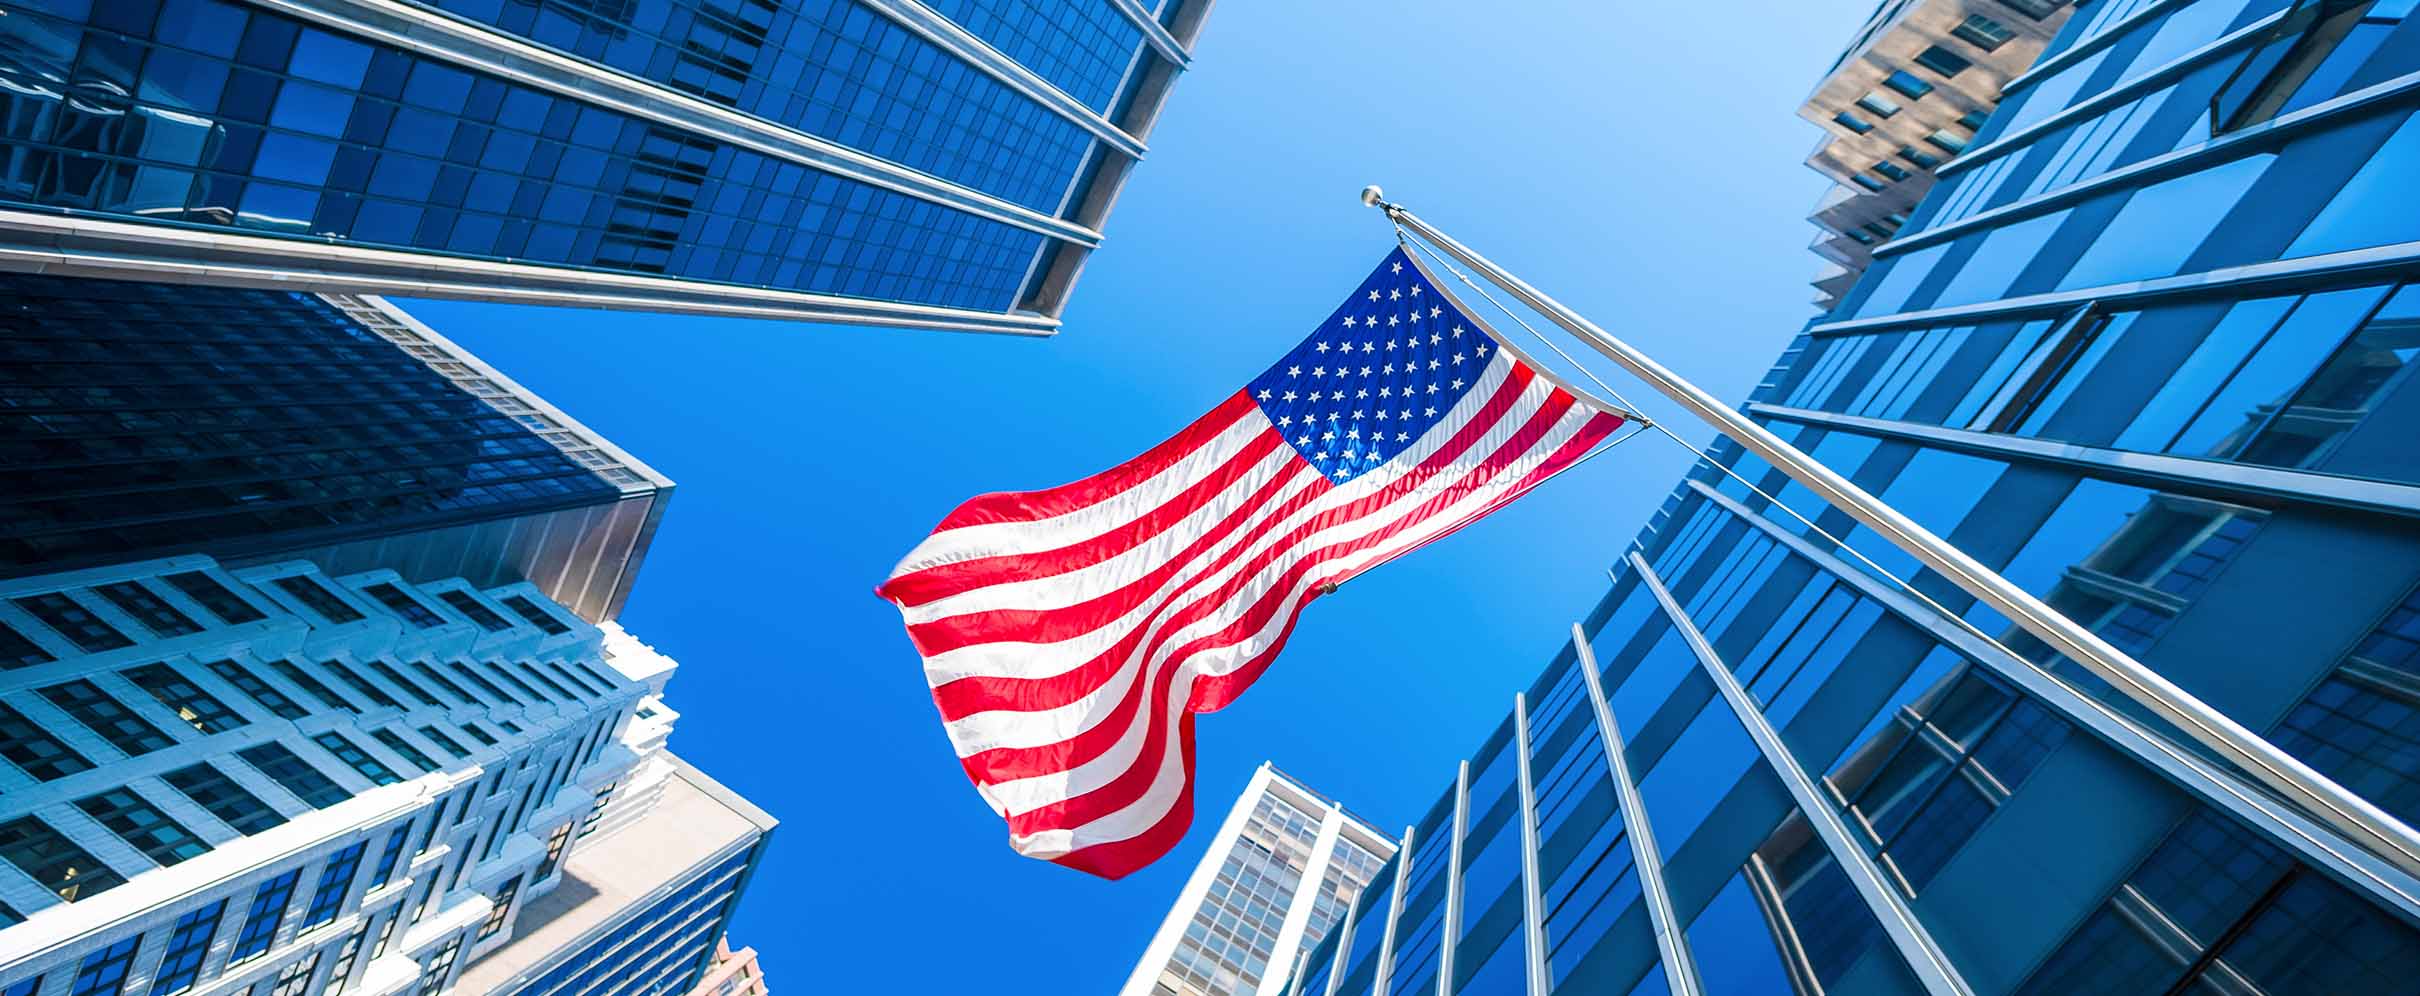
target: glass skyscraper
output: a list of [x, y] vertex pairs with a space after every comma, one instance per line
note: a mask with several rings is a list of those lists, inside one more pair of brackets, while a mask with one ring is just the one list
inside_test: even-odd
[[8, 0], [0, 18], [0, 268], [344, 292], [389, 293], [1029, 333], [1050, 331], [1213, 0], [429, 0], [303, 0]]
[[12, 414], [0, 422], [0, 578], [201, 552], [238, 564], [304, 556], [335, 574], [388, 567], [415, 581], [460, 576], [485, 586], [527, 580], [587, 619], [608, 619], [620, 610], [670, 497], [672, 483], [438, 334], [377, 298], [0, 273], [0, 406]]
[[[1402, 843], [1402, 851], [1288, 989], [1301, 994], [1608, 993], [2409, 993], [2420, 976], [2420, 882], [2198, 751], [2108, 687], [1727, 442], [1683, 481], [1618, 563], [1613, 585]], [[2420, 819], [2420, 338], [2420, 26], [2413, 1], [2107, 0], [2083, 5], [1967, 145], [1837, 308], [1808, 324], [1744, 405], [1753, 417], [2197, 696], [2407, 823]], [[1843, 538], [1870, 566], [1772, 505], [1758, 488]]]

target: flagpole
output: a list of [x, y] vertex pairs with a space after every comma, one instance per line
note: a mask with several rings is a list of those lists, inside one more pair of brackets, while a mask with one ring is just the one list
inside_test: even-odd
[[2420, 834], [2179, 687], [1737, 411], [1400, 206], [1385, 200], [1382, 189], [1372, 184], [1360, 193], [1363, 204], [1381, 209], [1395, 223], [1488, 278], [1650, 386], [2001, 614], [2058, 652], [2088, 668], [2119, 691], [2354, 842], [2409, 875], [2420, 876]]

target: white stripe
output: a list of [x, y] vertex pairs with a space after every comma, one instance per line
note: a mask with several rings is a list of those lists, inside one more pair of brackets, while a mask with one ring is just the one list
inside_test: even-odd
[[[1057, 676], [1081, 666], [1115, 645], [1134, 627], [1146, 624], [1165, 600], [1155, 599], [1140, 603], [1127, 613], [1087, 633], [1050, 643], [1004, 640], [958, 647], [924, 658], [927, 681], [936, 686], [967, 677], [996, 677], [1033, 680]], [[1443, 447], [1460, 427], [1476, 415], [1509, 372], [1509, 365], [1491, 361], [1470, 393], [1460, 400], [1450, 416], [1379, 470], [1335, 487], [1329, 494], [1346, 503], [1376, 493]], [[1301, 509], [1275, 528], [1240, 529], [1220, 545], [1221, 552], [1235, 543], [1266, 540], [1319, 513], [1319, 505]], [[1197, 575], [1220, 558], [1207, 552], [1181, 569], [1164, 590], [1178, 592], [1187, 584], [1216, 583]], [[1226, 565], [1214, 577], [1224, 581], [1250, 557]]]
[[1259, 489], [1281, 474], [1309, 468], [1290, 445], [1282, 443], [1210, 500], [1151, 537], [1110, 558], [1061, 574], [1029, 577], [1003, 575], [1008, 580], [956, 593], [916, 606], [902, 606], [901, 612], [911, 626], [957, 615], [1002, 610], [1044, 611], [1077, 605], [1116, 590], [1152, 572], [1244, 505]]
[[1233, 423], [1186, 456], [1138, 484], [1105, 499], [1057, 516], [1029, 520], [978, 524], [939, 531], [926, 538], [896, 566], [890, 576], [894, 578], [939, 565], [994, 556], [1056, 549], [1091, 539], [1132, 520], [1184, 490], [1248, 446], [1256, 436], [1275, 427], [1257, 405], [1253, 405]]
[[[1286, 621], [1282, 613], [1250, 641], [1251, 650], [1234, 653], [1223, 647], [1202, 651], [1184, 661], [1163, 709], [1168, 732], [1151, 787], [1128, 806], [1083, 825], [1012, 836], [1012, 847], [1029, 856], [1052, 858], [1085, 847], [1128, 839], [1148, 830], [1166, 816], [1182, 792], [1186, 777], [1175, 725], [1189, 700], [1194, 678], [1228, 673], [1267, 644]], [[1429, 539], [1458, 519], [1459, 514], [1502, 496], [1579, 433], [1596, 411], [1576, 405], [1541, 439], [1486, 486], [1475, 490], [1466, 500], [1428, 520], [1436, 529], [1416, 529], [1378, 548], [1339, 561], [1348, 570]], [[1047, 803], [1084, 794], [1108, 780], [1073, 769], [1065, 773], [1035, 777], [989, 787], [985, 794], [1003, 802], [1009, 814], [1030, 811], [1040, 805], [1019, 805], [1040, 797]], [[1288, 594], [1297, 603], [1320, 577], [1341, 571], [1321, 571], [1307, 577]], [[1045, 794], [1054, 787], [1060, 792], [1055, 798]], [[1128, 768], [1120, 765], [1110, 779]]]
[[[1345, 575], [1433, 538], [1469, 513], [1506, 494], [1529, 473], [1580, 432], [1594, 412], [1575, 406], [1560, 417], [1551, 429], [1497, 473], [1479, 483], [1460, 498], [1397, 536], [1368, 549], [1321, 563], [1298, 579], [1289, 599], [1325, 578]], [[1014, 815], [1100, 788], [1130, 769], [1150, 724], [1133, 721], [1109, 750], [1073, 768], [992, 785], [988, 794]], [[1258, 631], [1235, 643], [1196, 650], [1183, 661], [1166, 704], [1172, 712], [1187, 701], [1194, 676], [1226, 674], [1276, 642], [1287, 620], [1286, 612], [1275, 613]], [[1259, 574], [1230, 605], [1247, 605], [1276, 587], [1288, 567], [1302, 558], [1292, 557]], [[1166, 643], [1140, 674], [1157, 674], [1183, 638]], [[1032, 720], [1044, 713], [986, 713], [1007, 721]], [[1501, 421], [1508, 438], [1527, 419]], [[1222, 627], [1190, 627], [1207, 633]], [[1098, 717], [1079, 716], [1087, 725]], [[1176, 748], [1172, 736], [1166, 749]]]

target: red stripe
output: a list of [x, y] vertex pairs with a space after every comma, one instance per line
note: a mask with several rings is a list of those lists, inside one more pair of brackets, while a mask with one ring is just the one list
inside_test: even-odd
[[[1081, 607], [1048, 611], [1039, 615], [1076, 614], [1075, 632], [1088, 632], [1130, 611], [1134, 605], [1156, 596], [1159, 604], [1124, 637], [1085, 663], [1062, 674], [1039, 678], [987, 676], [961, 678], [935, 688], [936, 701], [948, 721], [983, 709], [956, 710], [960, 702], [1021, 711], [1054, 708], [1077, 700], [1108, 682], [1134, 660], [1136, 641], [1148, 634], [1156, 638], [1142, 651], [1147, 656], [1170, 634], [1217, 607], [1304, 536], [1382, 508], [1422, 482], [1449, 467], [1515, 403], [1530, 377], [1527, 369], [1517, 366], [1475, 417], [1413, 471], [1356, 502], [1323, 512], [1300, 524], [1280, 542], [1255, 546], [1259, 538], [1235, 545], [1196, 577], [1207, 579], [1253, 550], [1256, 557], [1212, 594], [1185, 605], [1174, 619], [1162, 616], [1193, 588], [1162, 592], [1140, 583], [1122, 588], [1118, 602], [1097, 599]], [[1053, 628], [1055, 621], [1028, 616], [967, 634], [967, 643], [1026, 638], [1037, 627]], [[1280, 523], [1326, 491], [1308, 488], [1260, 522]], [[992, 751], [968, 757], [970, 773], [989, 764], [974, 762]]]
[[1131, 550], [1193, 514], [1250, 471], [1285, 442], [1273, 427], [1256, 436], [1211, 473], [1137, 518], [1097, 536], [1051, 550], [1014, 553], [941, 564], [890, 579], [880, 589], [882, 596], [904, 607], [922, 605], [944, 597], [1006, 581], [1053, 577], [1094, 565]]
[[[1569, 395], [1558, 391], [1479, 466], [1464, 474], [1463, 478], [1375, 534], [1316, 550], [1288, 567], [1247, 616], [1215, 633], [1190, 642], [1155, 668], [1152, 701], [1165, 703], [1182, 662], [1205, 650], [1231, 645], [1257, 631], [1281, 606], [1305, 575], [1339, 558], [1379, 545], [1400, 533], [1433, 520], [1435, 514], [1496, 477], [1501, 470], [1529, 451], [1560, 419], [1573, 402]], [[1124, 808], [1146, 793], [1155, 778], [1164, 749], [1167, 726], [1164, 707], [1149, 715], [1146, 739], [1133, 764], [1109, 782], [1090, 791], [1008, 818], [1013, 832], [1027, 834], [1053, 828], [1078, 827]], [[1211, 711], [1233, 701], [1274, 657], [1282, 639], [1255, 654], [1225, 680], [1207, 675], [1191, 689], [1185, 712]], [[1083, 740], [1107, 728], [1113, 735], [1105, 739], [1112, 744], [1124, 724], [1100, 724], [1072, 739]], [[1290, 633], [1305, 597], [1291, 605], [1281, 636]]]
[[1168, 853], [1179, 843], [1190, 825], [1193, 811], [1195, 759], [1194, 715], [1186, 714], [1180, 718], [1178, 734], [1182, 750], [1184, 778], [1179, 795], [1165, 815], [1142, 834], [1127, 839], [1080, 848], [1053, 860], [1061, 865], [1113, 880], [1119, 879], [1147, 865]]
[[1137, 457], [1108, 470], [1069, 484], [1037, 491], [991, 493], [970, 499], [954, 509], [933, 531], [938, 532], [975, 525], [1051, 518], [1082, 509], [1123, 491], [1133, 483], [1144, 480], [1176, 464], [1258, 407], [1245, 390], [1240, 390], [1185, 429]]

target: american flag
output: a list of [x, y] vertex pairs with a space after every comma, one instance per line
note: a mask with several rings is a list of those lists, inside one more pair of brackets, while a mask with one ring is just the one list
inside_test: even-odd
[[1623, 423], [1621, 413], [1584, 399], [1522, 358], [1460, 309], [1400, 247], [1312, 334], [1252, 382], [1167, 441], [1116, 468], [1055, 489], [979, 496], [954, 509], [877, 590], [901, 609], [957, 756], [982, 796], [1007, 822], [1015, 851], [1114, 879], [1140, 868], [1175, 846], [1192, 820], [1193, 716], [1231, 704], [1275, 658], [1305, 604], [1356, 574], [1440, 538], [1506, 504], [1579, 458]]

